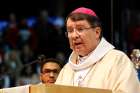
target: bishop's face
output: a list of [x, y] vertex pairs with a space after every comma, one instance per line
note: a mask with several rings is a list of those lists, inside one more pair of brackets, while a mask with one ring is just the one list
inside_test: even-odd
[[69, 18], [68, 19], [66, 25], [67, 25], [67, 29], [68, 37], [70, 45], [70, 48], [74, 51], [79, 55], [81, 56], [85, 56], [95, 49], [99, 42], [99, 40], [101, 29], [98, 27], [92, 27], [86, 20], [74, 21]]

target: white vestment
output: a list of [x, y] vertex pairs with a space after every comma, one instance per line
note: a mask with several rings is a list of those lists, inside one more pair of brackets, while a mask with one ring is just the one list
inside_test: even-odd
[[135, 69], [133, 64], [126, 54], [118, 50], [114, 49], [114, 47], [103, 38], [102, 38], [99, 44], [95, 50], [81, 63], [79, 64], [74, 64], [76, 61], [78, 57], [73, 51], [71, 55], [70, 54], [69, 62], [64, 66], [59, 75], [57, 79], [55, 84], [62, 85], [75, 86], [88, 87], [92, 88], [109, 89], [113, 91], [113, 93], [140, 93], [140, 84], [138, 78], [137, 73]]

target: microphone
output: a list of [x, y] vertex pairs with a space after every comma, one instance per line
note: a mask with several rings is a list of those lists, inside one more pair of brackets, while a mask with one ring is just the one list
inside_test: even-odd
[[47, 57], [43, 54], [42, 54], [38, 56], [37, 59], [31, 62], [24, 65], [24, 66], [28, 66], [36, 63], [40, 63]]
[[39, 55], [37, 60], [38, 60], [39, 63], [45, 59], [46, 57], [46, 56], [42, 54], [43, 55]]

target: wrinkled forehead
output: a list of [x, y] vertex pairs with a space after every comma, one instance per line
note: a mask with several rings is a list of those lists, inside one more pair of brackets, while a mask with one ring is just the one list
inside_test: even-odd
[[72, 18], [68, 18], [66, 23], [66, 27], [70, 27], [73, 26], [71, 27], [80, 26], [86, 26], [90, 25], [87, 20], [75, 20], [77, 21], [70, 19]]

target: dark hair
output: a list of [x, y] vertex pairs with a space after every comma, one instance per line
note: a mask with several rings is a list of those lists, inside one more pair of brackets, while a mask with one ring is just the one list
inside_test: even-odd
[[49, 63], [49, 62], [58, 64], [60, 67], [61, 68], [63, 68], [63, 64], [60, 60], [53, 58], [45, 58], [41, 61], [43, 62], [40, 62], [40, 71], [41, 73], [44, 65], [44, 64]]
[[[69, 18], [73, 21], [87, 20], [90, 25], [94, 27], [100, 27], [102, 29], [102, 24], [99, 18], [96, 16], [89, 15], [81, 13], [72, 13], [68, 15], [66, 19], [66, 23], [65, 21], [66, 24], [68, 18]], [[100, 38], [102, 37], [102, 30], [101, 33]]]

